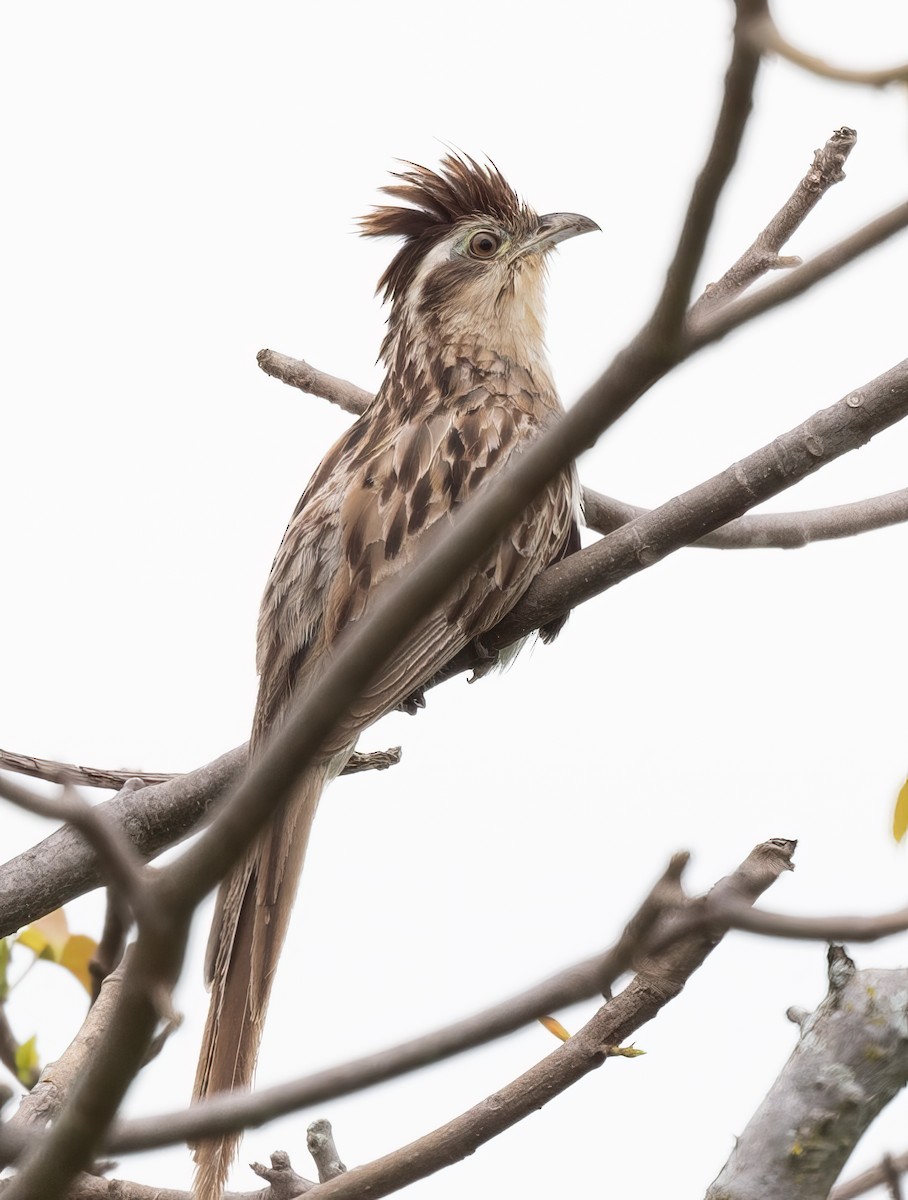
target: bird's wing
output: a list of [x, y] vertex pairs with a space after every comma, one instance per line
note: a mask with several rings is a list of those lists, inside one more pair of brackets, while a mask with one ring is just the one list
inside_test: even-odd
[[[421, 554], [428, 537], [451, 523], [453, 511], [487, 480], [499, 472], [518, 448], [540, 432], [539, 408], [531, 394], [495, 394], [489, 389], [502, 383], [475, 386], [452, 406], [390, 426], [363, 417], [334, 449], [313, 480], [287, 530], [273, 570], [266, 602], [270, 614], [260, 648], [263, 684], [276, 688], [275, 702], [324, 668], [332, 646], [368, 611], [385, 586]], [[510, 527], [503, 539], [451, 589], [440, 606], [417, 625], [355, 705], [331, 746], [333, 750], [410, 696], [474, 638], [492, 627], [520, 598], [536, 574], [560, 555], [569, 537], [574, 515], [570, 475], [559, 476]], [[283, 676], [274, 670], [283, 659]]]

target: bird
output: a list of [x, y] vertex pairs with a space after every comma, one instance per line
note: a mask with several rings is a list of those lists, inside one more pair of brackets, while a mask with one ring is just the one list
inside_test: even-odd
[[[380, 204], [359, 221], [363, 236], [403, 240], [377, 285], [390, 311], [380, 355], [387, 373], [373, 401], [323, 458], [296, 506], [274, 560], [262, 600], [257, 633], [258, 694], [249, 744], [254, 759], [292, 708], [294, 696], [317, 684], [347, 630], [367, 614], [378, 596], [454, 518], [457, 510], [563, 413], [544, 346], [546, 261], [556, 244], [600, 227], [586, 216], [558, 212], [540, 216], [512, 189], [495, 164], [451, 150], [435, 170], [405, 161], [382, 192], [398, 203]], [[272, 984], [321, 791], [343, 768], [362, 730], [391, 710], [421, 706], [423, 687], [466, 647], [476, 645], [516, 605], [539, 573], [579, 548], [579, 484], [572, 464], [551, 481], [500, 539], [415, 627], [348, 712], [295, 789], [220, 886], [207, 951], [206, 978], [211, 994], [193, 1097], [250, 1087]], [[219, 1200], [241, 1136], [232, 1134], [195, 1145], [197, 1200]], [[539, 630], [546, 643], [558, 634], [563, 618]]]

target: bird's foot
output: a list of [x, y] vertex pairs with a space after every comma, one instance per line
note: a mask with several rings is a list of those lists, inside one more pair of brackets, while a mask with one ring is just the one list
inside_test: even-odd
[[426, 708], [425, 691], [424, 687], [420, 687], [398, 705], [398, 710], [413, 716], [421, 709]]
[[468, 681], [471, 684], [482, 678], [499, 663], [499, 651], [489, 647], [483, 640], [482, 634], [472, 639], [469, 647], [479, 660], [474, 667]]

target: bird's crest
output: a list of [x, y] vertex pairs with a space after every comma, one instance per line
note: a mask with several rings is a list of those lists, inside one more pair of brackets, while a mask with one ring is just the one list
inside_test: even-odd
[[450, 153], [443, 158], [438, 172], [407, 161], [408, 170], [393, 173], [398, 182], [380, 189], [386, 194], [406, 202], [408, 206], [379, 206], [359, 220], [362, 236], [399, 236], [406, 239], [404, 245], [391, 262], [377, 285], [387, 300], [394, 300], [405, 291], [419, 263], [430, 248], [445, 236], [455, 223], [470, 217], [488, 217], [515, 232], [534, 223], [537, 216], [520, 198], [493, 163], [481, 164], [469, 156]]

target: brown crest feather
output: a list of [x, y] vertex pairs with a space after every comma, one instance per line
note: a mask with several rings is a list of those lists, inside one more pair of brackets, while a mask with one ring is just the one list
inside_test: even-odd
[[385, 299], [393, 301], [405, 292], [419, 263], [430, 248], [445, 236], [456, 223], [471, 218], [489, 218], [515, 232], [530, 227], [537, 219], [536, 215], [521, 199], [492, 162], [481, 164], [470, 156], [451, 153], [443, 157], [438, 172], [414, 163], [406, 162], [407, 170], [393, 174], [400, 182], [381, 188], [384, 193], [406, 202], [407, 206], [379, 206], [359, 220], [362, 236], [398, 236], [406, 239], [405, 244], [393, 259], [379, 281], [377, 290], [383, 292]]

